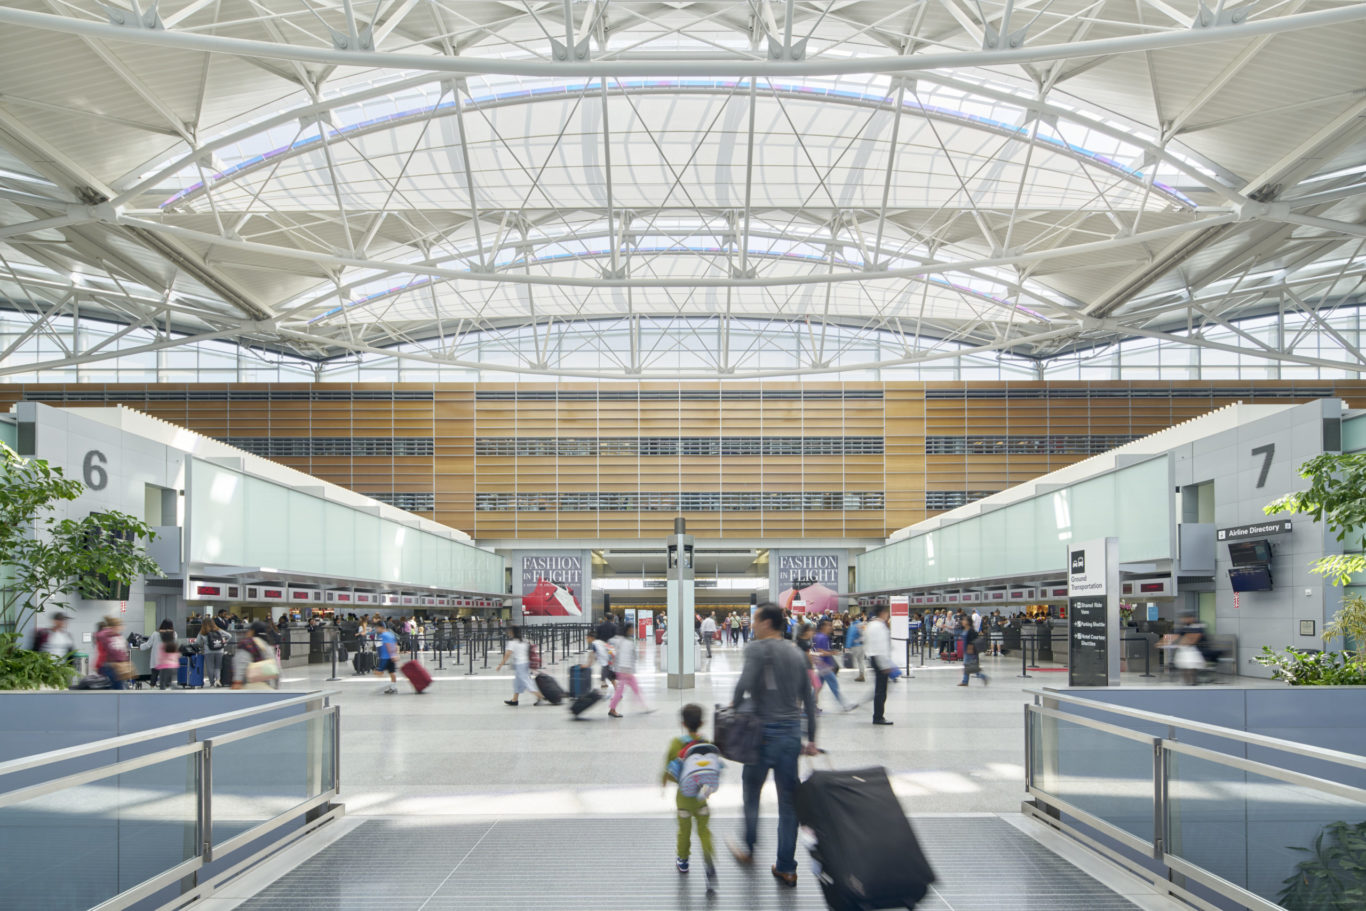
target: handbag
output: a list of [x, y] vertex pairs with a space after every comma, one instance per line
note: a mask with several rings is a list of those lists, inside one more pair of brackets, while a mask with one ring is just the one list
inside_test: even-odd
[[842, 659], [842, 664], [845, 669], [854, 669], [854, 661], [853, 656], [850, 652], [845, 652]]
[[107, 664], [113, 671], [120, 681], [132, 679], [134, 675], [132, 664], [128, 661], [112, 661]]
[[741, 710], [729, 706], [725, 707], [718, 704], [715, 708], [713, 727], [714, 741], [724, 758], [740, 764], [754, 764], [760, 760], [764, 733], [764, 723], [753, 711]]

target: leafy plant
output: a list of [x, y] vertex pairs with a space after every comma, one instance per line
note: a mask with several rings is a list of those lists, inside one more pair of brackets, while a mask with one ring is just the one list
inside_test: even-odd
[[6, 588], [0, 596], [0, 614], [21, 631], [44, 610], [64, 604], [71, 594], [88, 599], [109, 599], [139, 576], [162, 575], [159, 566], [146, 554], [146, 544], [156, 535], [150, 526], [132, 516], [116, 511], [92, 512], [78, 519], [59, 519], [52, 513], [59, 502], [76, 500], [86, 489], [80, 482], [65, 478], [62, 469], [43, 460], [23, 458], [0, 442], [0, 565], [7, 568]]
[[1294, 874], [1286, 879], [1278, 903], [1288, 911], [1356, 911], [1366, 906], [1366, 821], [1352, 825], [1339, 820], [1328, 825], [1316, 836], [1312, 848], [1292, 847], [1295, 851], [1312, 855], [1297, 865]]
[[1322, 637], [1325, 641], [1340, 637], [1352, 643], [1357, 650], [1358, 657], [1362, 657], [1362, 650], [1366, 648], [1366, 599], [1357, 594], [1350, 594], [1343, 597], [1342, 606], [1329, 623], [1325, 626]]
[[66, 689], [77, 674], [73, 667], [48, 653], [23, 649], [20, 645], [20, 635], [16, 633], [2, 633], [0, 637], [0, 690], [28, 690], [50, 688]]
[[[1263, 508], [1267, 514], [1290, 513], [1304, 513], [1327, 526], [1346, 549], [1361, 550], [1366, 542], [1366, 455], [1325, 453], [1306, 461], [1300, 468], [1299, 475], [1311, 482], [1308, 489], [1285, 494]], [[1366, 571], [1366, 553], [1350, 553], [1326, 556], [1314, 562], [1313, 571], [1328, 578], [1336, 585], [1345, 585], [1355, 574]]]
[[1366, 685], [1366, 663], [1352, 655], [1338, 652], [1320, 652], [1306, 653], [1288, 649], [1278, 652], [1264, 645], [1261, 655], [1256, 658], [1259, 663], [1272, 669], [1272, 679], [1281, 679], [1293, 686]]

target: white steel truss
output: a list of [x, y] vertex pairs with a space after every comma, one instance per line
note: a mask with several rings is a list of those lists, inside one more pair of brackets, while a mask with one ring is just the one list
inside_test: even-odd
[[1215, 4], [1150, 0], [528, 0], [520, 3], [443, 0], [211, 0], [46, 2], [0, 8], [0, 339], [0, 377], [144, 358], [216, 342], [323, 377], [333, 365], [392, 361], [423, 367], [604, 378], [810, 376], [997, 357], [1038, 374], [1125, 341], [1354, 374], [1365, 369], [1358, 330], [1341, 322], [1366, 296], [1366, 3], [1317, 0]]

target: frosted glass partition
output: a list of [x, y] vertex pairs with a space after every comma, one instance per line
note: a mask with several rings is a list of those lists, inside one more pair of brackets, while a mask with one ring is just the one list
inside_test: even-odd
[[855, 556], [858, 590], [873, 591], [974, 579], [1062, 570], [1064, 547], [1070, 542], [1118, 536], [1121, 562], [1135, 562], [1171, 557], [1173, 521], [1168, 457], [1164, 455], [936, 529]]
[[494, 592], [504, 588], [503, 558], [472, 545], [433, 534], [202, 460], [191, 460], [188, 525], [190, 562], [260, 567], [348, 579]]

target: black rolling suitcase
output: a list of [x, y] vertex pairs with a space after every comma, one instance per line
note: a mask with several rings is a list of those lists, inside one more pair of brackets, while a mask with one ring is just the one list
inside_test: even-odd
[[560, 705], [564, 697], [564, 691], [557, 682], [549, 674], [541, 673], [535, 677], [536, 687], [543, 697], [550, 701], [554, 705]]
[[827, 906], [834, 911], [867, 911], [890, 908], [913, 908], [926, 894], [935, 877], [892, 790], [884, 768], [875, 768], [843, 771], [818, 771], [796, 788], [795, 804], [799, 823], [814, 830], [817, 844], [810, 849]]
[[603, 696], [599, 693], [590, 689], [587, 693], [574, 699], [570, 709], [575, 718], [581, 717], [583, 713], [603, 699]]

